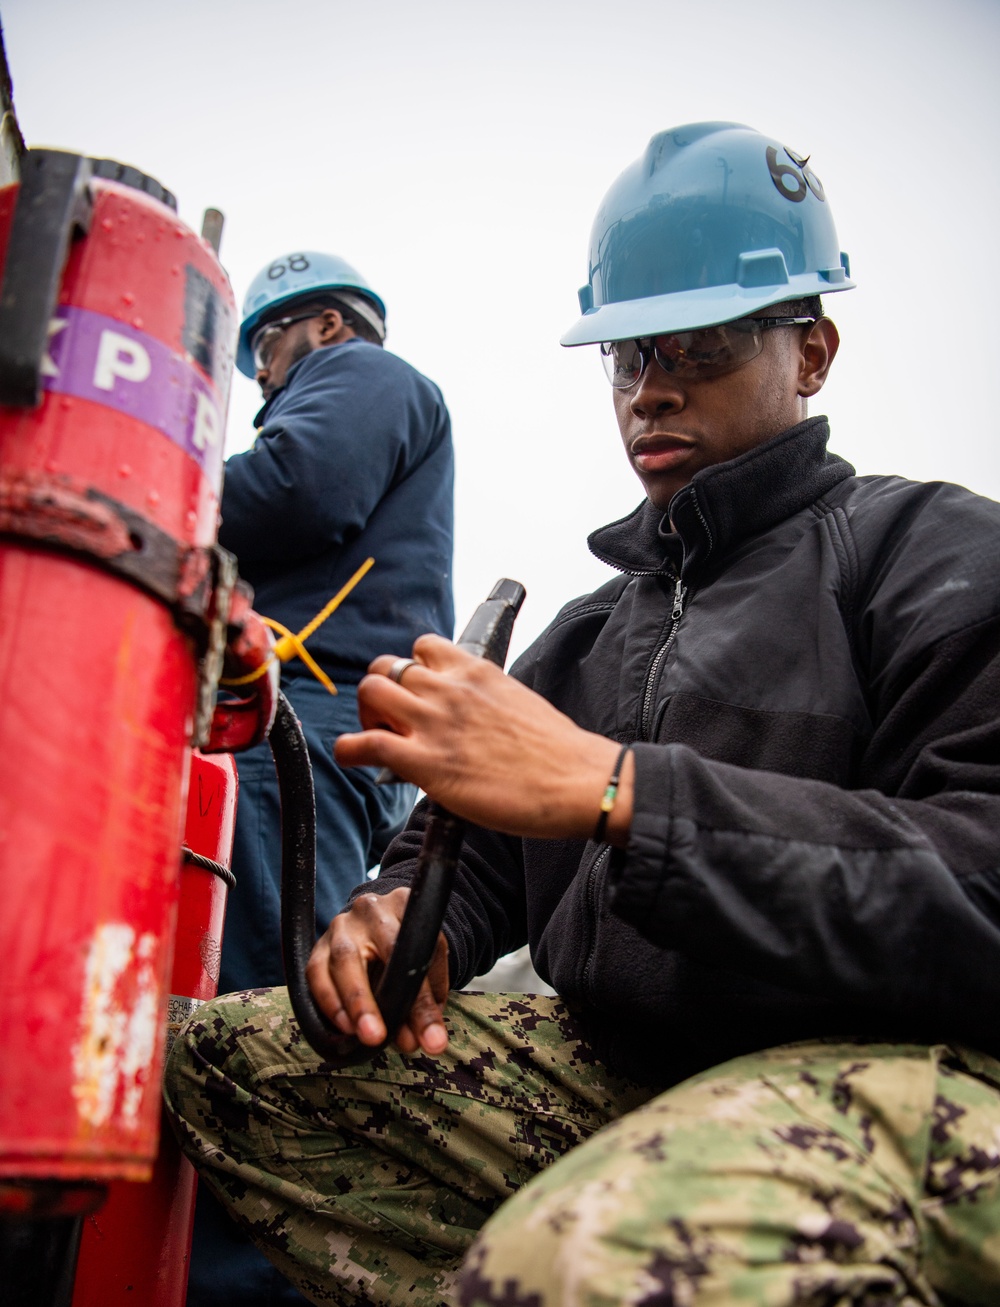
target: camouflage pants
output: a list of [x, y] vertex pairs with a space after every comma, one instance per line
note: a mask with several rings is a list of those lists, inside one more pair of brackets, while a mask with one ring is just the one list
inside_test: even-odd
[[614, 1077], [596, 1060], [558, 998], [453, 994], [447, 1012], [452, 1047], [441, 1060], [381, 1052], [369, 1067], [338, 1072], [325, 1068], [302, 1041], [282, 989], [227, 996], [200, 1010], [176, 1043], [167, 1074], [167, 1103], [183, 1145], [227, 1208], [275, 1263], [313, 1302], [514, 1307], [697, 1307], [727, 1304], [879, 1307], [1000, 1302], [1000, 1063], [962, 1049], [822, 1042], [777, 1048], [734, 1060], [658, 1096]]

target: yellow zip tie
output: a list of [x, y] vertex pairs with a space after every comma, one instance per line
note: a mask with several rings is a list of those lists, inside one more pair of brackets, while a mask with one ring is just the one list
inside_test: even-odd
[[331, 694], [338, 693], [332, 681], [304, 647], [301, 633], [297, 636], [276, 620], [265, 617], [261, 620], [270, 628], [282, 634], [283, 638], [275, 643], [274, 654], [281, 662], [287, 662], [297, 654], [304, 663]]
[[221, 678], [220, 684], [228, 686], [248, 685], [263, 676], [275, 660], [286, 662], [297, 655], [331, 694], [337, 694], [336, 686], [305, 648], [304, 643], [333, 613], [374, 564], [374, 557], [369, 557], [357, 570], [341, 589], [309, 623], [296, 635], [274, 619], [262, 615], [262, 621], [270, 628], [280, 633], [282, 638], [275, 643], [272, 657], [251, 673], [237, 678]]

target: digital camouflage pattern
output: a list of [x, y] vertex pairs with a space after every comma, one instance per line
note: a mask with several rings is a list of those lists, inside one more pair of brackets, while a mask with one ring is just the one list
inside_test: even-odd
[[466, 1261], [457, 1298], [463, 1307], [539, 1307], [543, 1304], [656, 1307], [703, 1306], [887, 1307], [891, 1304], [1000, 1304], [1000, 1100], [996, 1061], [941, 1048], [820, 1042], [779, 1048], [735, 1060], [683, 1083], [612, 1126], [526, 1187], [492, 1220]]
[[326, 1068], [302, 1040], [282, 989], [227, 996], [201, 1009], [181, 1034], [168, 1067], [167, 1098], [183, 1144], [230, 1211], [286, 1275], [314, 1302], [509, 1307], [786, 1307], [902, 1307], [1000, 1304], [1000, 1063], [967, 1050], [825, 1041], [789, 1046], [739, 1058], [659, 1095], [617, 1079], [601, 1067], [558, 998], [454, 994], [446, 1011], [452, 1048], [441, 1060], [380, 1052], [369, 1068]]
[[379, 1052], [367, 1066], [337, 1070], [325, 1065], [303, 1040], [283, 988], [228, 995], [202, 1007], [180, 1033], [167, 1067], [165, 1099], [182, 1144], [222, 1202], [279, 1269], [314, 1303], [450, 1304], [457, 1265], [484, 1221], [534, 1174], [651, 1095], [608, 1073], [581, 1038], [564, 1004], [553, 998], [453, 993], [446, 1015], [451, 1043], [447, 1055], [437, 1059]]

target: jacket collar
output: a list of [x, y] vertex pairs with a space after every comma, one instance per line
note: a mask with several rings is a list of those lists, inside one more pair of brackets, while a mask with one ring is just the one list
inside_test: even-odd
[[592, 533], [587, 541], [593, 554], [613, 567], [628, 574], [675, 574], [679, 560], [674, 558], [678, 545], [683, 545], [683, 570], [686, 574], [719, 557], [739, 541], [771, 527], [804, 508], [855, 472], [849, 463], [826, 450], [830, 430], [825, 416], [810, 418], [735, 459], [701, 470], [671, 501], [666, 515], [646, 500], [629, 515]]
[[331, 345], [317, 347], [294, 362], [288, 370], [283, 384], [274, 391], [255, 416], [253, 420], [255, 429], [262, 427], [269, 417], [272, 407], [287, 391], [293, 380], [305, 370], [303, 365], [320, 355], [320, 351], [335, 348], [344, 348], [359, 339], [355, 337], [348, 340], [341, 342], [335, 346]]

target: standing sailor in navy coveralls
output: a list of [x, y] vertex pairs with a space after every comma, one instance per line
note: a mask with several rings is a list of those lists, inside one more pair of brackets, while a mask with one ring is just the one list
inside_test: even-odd
[[[265, 398], [254, 447], [227, 460], [219, 542], [238, 556], [241, 575], [254, 587], [256, 610], [298, 633], [370, 556], [375, 564], [327, 621], [305, 643], [309, 652], [338, 689], [332, 695], [297, 658], [282, 667], [282, 687], [304, 727], [315, 781], [317, 813], [317, 935], [321, 933], [401, 828], [418, 793], [412, 784], [374, 785], [375, 768], [339, 768], [331, 754], [338, 735], [359, 730], [356, 687], [374, 656], [389, 649], [408, 654], [415, 638], [426, 631], [452, 636], [453, 455], [449, 414], [437, 386], [383, 347], [386, 307], [356, 270], [339, 257], [308, 251], [281, 256], [260, 271], [246, 295], [237, 356], [239, 370], [257, 379]], [[267, 744], [240, 755], [238, 813], [233, 861], [237, 887], [228, 904], [219, 992], [284, 984], [280, 946], [280, 813], [276, 774]], [[230, 1225], [220, 1214], [211, 1252], [202, 1249], [205, 1202], [200, 1208], [189, 1305], [225, 1290], [237, 1307], [303, 1300], [287, 1286], [288, 1298], [251, 1290], [248, 1266], [223, 1281], [218, 1241], [230, 1242]], [[246, 1243], [266, 1281], [278, 1274]]]

